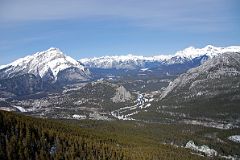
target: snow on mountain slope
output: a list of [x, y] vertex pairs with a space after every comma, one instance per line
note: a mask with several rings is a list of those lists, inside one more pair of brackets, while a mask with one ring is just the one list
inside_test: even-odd
[[30, 73], [36, 75], [34, 76], [38, 76], [38, 74], [41, 78], [43, 77], [50, 72], [53, 72], [51, 73], [54, 77], [56, 81], [57, 77], [57, 76], [59, 72], [72, 67], [77, 68], [82, 71], [85, 72], [86, 70], [83, 65], [82, 65], [77, 61], [68, 56], [64, 55], [59, 49], [55, 48], [51, 48], [45, 51], [39, 52], [38, 52], [32, 55], [27, 56], [23, 58], [21, 58], [7, 65], [0, 66], [0, 72], [4, 71], [3, 72], [3, 73], [0, 77], [1, 78], [10, 78], [20, 74]]
[[205, 55], [211, 58], [220, 54], [227, 52], [239, 52], [240, 50], [240, 46], [220, 47], [216, 47], [209, 45], [203, 48], [198, 48], [190, 47], [185, 49], [181, 51], [179, 51], [172, 55], [162, 55], [149, 57], [141, 56], [130, 55], [122, 56], [108, 56], [89, 58], [80, 59], [79, 61], [85, 65], [91, 68], [103, 68], [108, 69], [106, 68], [126, 69], [134, 69], [138, 67], [140, 68], [145, 67], [145, 64], [150, 62], [158, 62], [164, 65], [175, 64], [183, 63], [185, 62], [201, 56]]
[[210, 59], [198, 67], [190, 69], [186, 73], [182, 74], [171, 83], [169, 85], [163, 93], [162, 92], [161, 98], [181, 97], [182, 100], [197, 97], [205, 96], [209, 97], [213, 97], [219, 94], [229, 93], [237, 92], [240, 87], [240, 52], [226, 52]]
[[126, 69], [133, 69], [137, 67], [143, 67], [146, 60], [147, 61], [151, 62], [156, 61], [162, 61], [166, 60], [170, 58], [168, 55], [163, 55], [151, 57], [138, 56], [130, 54], [129, 55], [121, 56], [106, 56], [100, 57], [88, 58], [80, 59], [79, 61], [85, 65], [92, 68], [107, 68]]
[[175, 56], [177, 56], [189, 58], [191, 59], [197, 57], [204, 55], [206, 55], [211, 58], [213, 58], [213, 57], [226, 52], [239, 52], [240, 50], [240, 46], [236, 46], [222, 47], [215, 47], [211, 45], [207, 45], [207, 46], [203, 48], [199, 48], [189, 47], [181, 51], [176, 52]]

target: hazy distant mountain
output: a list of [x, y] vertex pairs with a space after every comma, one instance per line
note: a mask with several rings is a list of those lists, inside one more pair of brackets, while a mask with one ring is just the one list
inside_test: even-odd
[[150, 77], [161, 78], [165, 76], [176, 76], [185, 72], [189, 69], [196, 67], [200, 65], [209, 58], [213, 58], [213, 57], [226, 52], [240, 52], [240, 46], [220, 47], [216, 47], [209, 45], [200, 49], [192, 47], [187, 48], [181, 51], [176, 52], [174, 55], [162, 55], [150, 57], [138, 56], [133, 55], [119, 56], [105, 56], [96, 58], [90, 58], [80, 59], [80, 62], [84, 64], [85, 66], [89, 68], [95, 78], [107, 77], [111, 76], [118, 77], [116, 76], [125, 77], [129, 77], [137, 79], [148, 78]]
[[212, 58], [213, 57], [219, 54], [221, 54], [227, 52], [236, 52], [240, 51], [240, 46], [220, 47], [216, 47], [209, 45], [205, 47], [200, 49], [198, 48], [190, 47], [185, 49], [181, 51], [176, 52], [176, 54], [172, 55], [163, 55], [148, 57], [132, 55], [120, 56], [108, 56], [89, 58], [80, 59], [79, 61], [83, 63], [86, 66], [90, 68], [99, 68], [108, 69], [112, 68], [119, 69], [134, 69], [147, 67], [151, 67], [151, 62], [154, 66], [154, 63], [159, 63], [159, 65], [163, 65], [180, 64], [185, 63], [194, 59], [198, 57], [204, 56]]

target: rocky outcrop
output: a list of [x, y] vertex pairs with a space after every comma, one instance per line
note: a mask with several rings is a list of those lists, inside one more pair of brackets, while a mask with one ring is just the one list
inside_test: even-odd
[[200, 66], [192, 69], [181, 75], [177, 78], [171, 83], [169, 85], [161, 95], [161, 99], [167, 101], [171, 99], [172, 100], [180, 102], [185, 101], [198, 99], [205, 98], [212, 98], [220, 95], [226, 98], [225, 94], [226, 95], [235, 95], [233, 96], [229, 96], [230, 98], [239, 99], [240, 101], [240, 94], [239, 96], [240, 86], [240, 53], [231, 52], [225, 53], [208, 60]]
[[196, 144], [192, 141], [188, 141], [190, 142], [187, 142], [186, 146], [184, 147], [190, 149], [194, 151], [206, 154], [206, 155], [211, 157], [213, 156], [217, 156], [217, 154], [218, 154], [216, 150], [212, 149], [211, 150], [208, 146], [204, 145], [200, 146], [194, 145]]
[[112, 101], [116, 103], [120, 102], [124, 102], [130, 100], [131, 98], [132, 97], [130, 92], [126, 90], [123, 86], [121, 86], [116, 89], [116, 93], [114, 97], [113, 96]]
[[58, 77], [57, 82], [60, 84], [64, 84], [80, 82], [85, 81], [90, 79], [90, 73], [88, 69], [80, 70], [80, 69], [75, 67], [71, 67], [59, 72], [57, 76]]

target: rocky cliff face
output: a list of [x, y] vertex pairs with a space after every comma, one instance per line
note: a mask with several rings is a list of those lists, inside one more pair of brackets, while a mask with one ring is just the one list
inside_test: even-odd
[[39, 91], [43, 89], [42, 82], [41, 78], [36, 76], [32, 74], [26, 74], [18, 76], [3, 80], [0, 80], [0, 90], [4, 90], [15, 94], [18, 95], [23, 95], [32, 94]]
[[124, 102], [131, 99], [132, 97], [129, 91], [128, 91], [122, 86], [121, 86], [117, 88], [116, 91], [115, 96], [112, 98], [113, 102], [117, 103], [120, 102]]
[[58, 82], [60, 84], [66, 84], [79, 82], [86, 81], [90, 79], [90, 73], [88, 69], [84, 68], [83, 70], [79, 70], [79, 69], [75, 67], [72, 67], [68, 68], [59, 72], [58, 75], [57, 83]]

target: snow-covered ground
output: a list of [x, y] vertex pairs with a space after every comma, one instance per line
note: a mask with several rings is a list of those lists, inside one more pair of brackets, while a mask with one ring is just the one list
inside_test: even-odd
[[116, 118], [122, 120], [136, 120], [130, 116], [132, 116], [139, 113], [141, 111], [139, 110], [145, 109], [151, 106], [151, 105], [150, 101], [151, 102], [154, 100], [152, 96], [147, 94], [144, 95], [144, 94], [139, 93], [137, 98], [135, 102], [135, 105], [131, 106], [127, 106], [116, 110], [111, 112], [111, 115]]
[[215, 128], [220, 129], [228, 129], [237, 128], [239, 127], [235, 125], [230, 123], [225, 122], [209, 121], [191, 120], [185, 120], [182, 122], [186, 124], [201, 125], [207, 127]]
[[208, 146], [204, 145], [200, 146], [194, 145], [196, 144], [192, 141], [188, 141], [190, 142], [187, 142], [186, 146], [184, 147], [190, 149], [194, 151], [200, 152], [206, 154], [206, 155], [211, 157], [213, 156], [217, 156], [217, 154], [218, 154], [216, 150], [212, 149], [211, 150]]
[[86, 119], [86, 116], [84, 115], [80, 115], [74, 114], [72, 117], [75, 119]]
[[240, 143], [240, 135], [234, 135], [229, 137], [228, 138], [228, 139], [234, 142], [239, 143]]
[[13, 108], [5, 107], [0, 107], [0, 110], [7, 111], [14, 111], [14, 109]]
[[141, 68], [143, 69], [139, 69], [144, 72], [150, 69], [148, 68]]
[[20, 106], [12, 106], [16, 108], [21, 112], [27, 112], [27, 110]]
[[89, 119], [98, 120], [111, 120], [111, 119], [104, 115], [99, 113], [100, 112], [94, 112], [89, 114]]
[[[208, 156], [206, 157], [211, 157], [210, 159], [214, 158], [219, 159], [223, 159], [236, 160], [240, 160], [240, 157], [237, 155], [224, 155], [220, 154], [215, 150], [206, 145], [203, 145], [199, 146], [195, 144], [193, 140], [191, 140], [187, 142], [185, 146], [180, 146], [173, 143], [173, 142], [167, 144], [169, 144], [173, 146], [178, 148], [179, 147], [190, 149], [195, 152], [191, 152], [192, 154], [197, 155], [203, 157]], [[168, 143], [164, 143], [162, 144], [166, 144]]]

